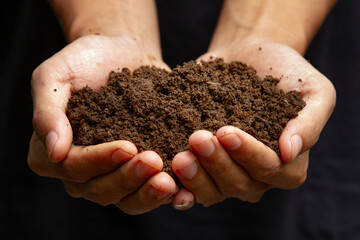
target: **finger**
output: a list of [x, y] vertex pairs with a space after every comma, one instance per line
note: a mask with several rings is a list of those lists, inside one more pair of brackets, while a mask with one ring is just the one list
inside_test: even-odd
[[197, 156], [201, 164], [215, 182], [221, 192], [226, 196], [239, 198], [243, 200], [253, 202], [259, 200], [268, 187], [268, 185], [254, 180], [248, 175], [244, 169], [231, 159], [216, 137], [211, 132], [205, 131], [198, 131], [190, 136], [189, 141], [190, 146]]
[[299, 112], [297, 117], [289, 121], [279, 139], [279, 146], [282, 160], [285, 162], [289, 162], [296, 158], [300, 154], [309, 149], [317, 142], [321, 132], [330, 116], [335, 106], [336, 98], [335, 90], [332, 84], [324, 76], [319, 73], [314, 73], [316, 74], [309, 75], [298, 83], [301, 85], [298, 87], [306, 104], [306, 106]]
[[33, 74], [31, 83], [34, 109], [33, 122], [34, 128], [41, 141], [45, 143], [49, 159], [55, 162], [60, 162], [65, 158], [70, 148], [72, 141], [72, 132], [70, 124], [65, 114], [66, 105], [71, 93], [69, 84], [65, 84], [60, 81], [69, 76], [64, 76], [60, 69], [56, 68], [49, 68], [52, 69], [57, 69], [57, 71], [50, 72], [45, 68], [47, 67], [49, 60], [38, 67]]
[[155, 174], [159, 173], [162, 169], [163, 164], [159, 155], [151, 151], [147, 151], [139, 154], [129, 161], [124, 164], [114, 172], [97, 177], [86, 183], [76, 183], [64, 181], [64, 184], [69, 194], [75, 197], [81, 196], [87, 199], [105, 206], [105, 205], [114, 204], [118, 202], [126, 196], [134, 192], [142, 186], [146, 181], [149, 178]]
[[240, 164], [249, 173], [251, 177], [261, 182], [281, 188], [292, 188], [296, 185], [298, 185], [306, 174], [308, 160], [306, 159], [298, 160], [293, 163], [283, 163], [276, 153], [268, 147], [245, 132], [233, 126], [226, 126], [219, 129], [217, 133], [217, 137], [219, 141], [226, 150], [233, 160]]
[[28, 163], [31, 169], [36, 173], [42, 176], [53, 177], [74, 182], [86, 182], [92, 178], [115, 170], [125, 162], [133, 158], [137, 153], [136, 147], [131, 143], [127, 141], [117, 141], [95, 145], [89, 146], [72, 146], [66, 159], [60, 163], [49, 162], [44, 145], [34, 132], [32, 139], [31, 139], [28, 158]]
[[269, 182], [272, 182], [274, 187], [284, 189], [293, 189], [298, 187], [304, 183], [306, 179], [307, 175], [307, 171], [309, 162], [309, 150], [297, 156], [294, 160], [293, 160], [289, 163], [283, 164], [277, 174], [276, 174], [269, 179]]
[[123, 199], [115, 205], [124, 212], [132, 215], [136, 215], [147, 212], [154, 209], [167, 202], [169, 197], [170, 199], [178, 190], [175, 182], [170, 175], [164, 172], [160, 172], [149, 179], [139, 190]]
[[193, 206], [195, 201], [193, 193], [188, 190], [184, 188], [181, 188], [177, 194], [175, 196], [172, 202], [172, 205], [175, 209], [180, 210], [185, 210], [189, 209]]
[[[212, 179], [199, 163], [196, 157], [193, 153], [186, 151], [177, 154], [174, 158], [172, 162], [172, 168], [174, 172], [183, 186], [195, 196], [195, 201], [205, 206], [209, 206], [221, 201], [225, 199], [225, 197], [219, 190]], [[181, 196], [176, 196], [177, 203], [181, 202]]]

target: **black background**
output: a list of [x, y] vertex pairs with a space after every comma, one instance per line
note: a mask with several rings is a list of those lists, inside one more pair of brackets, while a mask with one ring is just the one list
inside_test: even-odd
[[[306, 55], [313, 65], [332, 81], [337, 91], [337, 105], [319, 141], [311, 152], [308, 178], [305, 184], [297, 189], [289, 191], [270, 190], [258, 204], [251, 204], [231, 199], [208, 208], [197, 206], [188, 211], [179, 212], [166, 205], [149, 213], [138, 216], [128, 216], [123, 214], [113, 206], [102, 207], [82, 199], [73, 199], [66, 194], [59, 180], [39, 177], [30, 171], [26, 162], [29, 140], [33, 130], [31, 124], [32, 110], [30, 90], [30, 80], [32, 71], [42, 62], [61, 49], [65, 44], [61, 31], [51, 10], [44, 1], [20, 0], [2, 2], [1, 17], [0, 102], [1, 109], [0, 168], [0, 239], [186, 239], [333, 239], [360, 239], [360, 101], [359, 96], [360, 86], [358, 74], [360, 67], [360, 2], [355, 0], [343, 0], [339, 2], [312, 43]], [[196, 58], [206, 51], [222, 1], [192, 1], [158, 0], [159, 17], [163, 49], [164, 60], [171, 66]]]

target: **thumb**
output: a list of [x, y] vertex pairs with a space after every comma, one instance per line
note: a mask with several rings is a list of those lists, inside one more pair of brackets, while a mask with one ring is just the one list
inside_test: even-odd
[[322, 75], [318, 75], [316, 79], [308, 79], [307, 84], [305, 83], [301, 92], [306, 103], [306, 106], [299, 112], [299, 116], [289, 121], [279, 139], [279, 146], [282, 160], [285, 162], [290, 162], [296, 158], [297, 156], [310, 149], [318, 140], [321, 132], [330, 116], [335, 106], [336, 98], [335, 90], [331, 82]]
[[67, 102], [70, 96], [70, 86], [55, 79], [61, 79], [60, 74], [47, 74], [45, 68], [41, 66], [34, 71], [31, 82], [32, 90], [34, 112], [33, 115], [33, 124], [35, 132], [42, 142], [45, 144], [49, 158], [52, 162], [60, 162], [66, 158], [72, 143], [72, 130], [68, 119], [65, 113]]

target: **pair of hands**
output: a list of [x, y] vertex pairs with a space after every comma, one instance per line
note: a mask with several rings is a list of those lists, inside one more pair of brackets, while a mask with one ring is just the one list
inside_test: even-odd
[[126, 214], [140, 214], [156, 208], [163, 204], [171, 203], [177, 209], [188, 209], [196, 202], [208, 206], [232, 197], [251, 202], [257, 202], [269, 188], [291, 189], [300, 185], [305, 181], [309, 158], [309, 150], [316, 142], [335, 105], [335, 91], [330, 81], [316, 70], [294, 50], [287, 46], [258, 39], [243, 40], [209, 52], [198, 59], [208, 60], [210, 56], [223, 58], [227, 61], [239, 60], [255, 67], [261, 77], [270, 74], [281, 79], [278, 87], [286, 91], [299, 90], [307, 106], [300, 112], [298, 117], [290, 121], [279, 139], [279, 143], [282, 159], [272, 150], [246, 133], [232, 126], [226, 126], [218, 130], [216, 136], [205, 130], [194, 132], [188, 141], [193, 152], [181, 152], [174, 157], [172, 168], [184, 187], [179, 190], [172, 178], [167, 173], [161, 172], [163, 162], [157, 153], [150, 151], [138, 153], [134, 144], [126, 141], [118, 141], [91, 146], [72, 146], [72, 130], [65, 113], [67, 102], [71, 95], [71, 91], [86, 86], [96, 89], [106, 84], [109, 71], [125, 67], [133, 69], [146, 64], [168, 69], [166, 64], [147, 53], [147, 49], [134, 39], [124, 37], [94, 36], [80, 37], [42, 64], [34, 71], [32, 79], [32, 90], [34, 106], [34, 115], [33, 122], [35, 130], [30, 142], [28, 161], [30, 168], [39, 175], [61, 179], [68, 193], [74, 197], [82, 197], [103, 205], [114, 204]]

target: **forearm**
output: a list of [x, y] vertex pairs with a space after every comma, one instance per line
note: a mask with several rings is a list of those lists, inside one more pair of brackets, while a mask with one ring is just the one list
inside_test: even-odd
[[213, 50], [237, 40], [252, 37], [266, 39], [291, 46], [299, 52], [303, 54], [315, 34], [330, 11], [337, 1], [335, 0], [241, 0], [225, 0], [220, 18], [209, 49]]
[[53, 8], [61, 24], [67, 39], [71, 42], [82, 36], [92, 34], [96, 34], [112, 36], [119, 36], [126, 35], [141, 42], [148, 48], [160, 52], [160, 43], [156, 9], [154, 0], [133, 0], [129, 1], [125, 0], [48, 0]]

